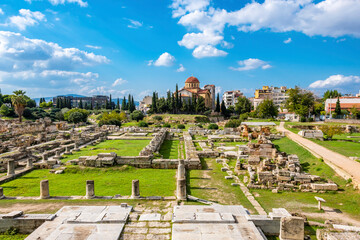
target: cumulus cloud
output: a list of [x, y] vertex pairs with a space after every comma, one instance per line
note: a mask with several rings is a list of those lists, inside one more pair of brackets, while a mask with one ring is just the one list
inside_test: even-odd
[[135, 28], [135, 29], [143, 26], [143, 23], [140, 22], [132, 19], [130, 19], [124, 18], [129, 21], [128, 28]]
[[0, 7], [0, 15], [3, 15], [4, 13], [2, 9]]
[[66, 3], [75, 3], [79, 5], [81, 7], [87, 7], [88, 5], [88, 3], [83, 1], [84, 0], [49, 0], [49, 2], [53, 5], [57, 5], [61, 4], [64, 5]]
[[150, 67], [151, 65], [158, 66], [162, 66], [169, 67], [173, 65], [176, 60], [174, 56], [173, 56], [167, 52], [164, 52], [164, 53], [160, 55], [158, 59], [154, 61], [155, 60], [150, 60], [148, 64]]
[[196, 31], [185, 34], [182, 40], [178, 42], [180, 46], [184, 46], [188, 48], [194, 48], [201, 45], [212, 45], [223, 44], [224, 27], [236, 27], [238, 31], [247, 32], [252, 32], [265, 29], [275, 32], [288, 32], [292, 31], [301, 32], [309, 36], [319, 35], [321, 36], [338, 37], [348, 35], [360, 38], [360, 18], [357, 17], [360, 10], [360, 1], [356, 0], [324, 0], [320, 1], [306, 0], [265, 0], [262, 4], [256, 1], [252, 1], [240, 9], [233, 11], [228, 11], [224, 9], [216, 9], [210, 6], [210, 0], [200, 0], [196, 1], [186, 0], [173, 0], [172, 6], [174, 18], [180, 18], [178, 23]]
[[210, 0], [173, 0], [173, 1], [170, 7], [173, 9], [173, 17], [178, 17], [190, 12], [197, 10], [202, 10], [206, 8], [210, 3]]
[[42, 21], [46, 21], [46, 19], [45, 15], [38, 11], [33, 12], [27, 9], [21, 9], [19, 10], [19, 14], [20, 15], [16, 16], [9, 17], [9, 24], [15, 26], [20, 30], [24, 30], [29, 26], [33, 26], [37, 24]]
[[360, 84], [360, 77], [358, 76], [351, 76], [337, 75], [333, 75], [324, 80], [319, 80], [314, 82], [309, 85], [309, 88], [320, 88], [318, 89], [325, 88], [342, 87], [347, 86], [352, 86], [352, 88], [354, 88], [354, 84], [356, 85]]
[[194, 49], [194, 50], [192, 54], [195, 58], [199, 58], [212, 57], [226, 56], [228, 53], [222, 50], [220, 50], [210, 45], [201, 45]]
[[288, 44], [292, 42], [292, 40], [293, 39], [289, 38], [283, 41], [285, 42], [283, 43]]
[[177, 72], [182, 72], [186, 71], [186, 68], [181, 64], [180, 63], [178, 70], [177, 68]]
[[59, 89], [66, 89], [74, 84], [82, 85], [96, 82], [99, 77], [99, 73], [85, 72], [85, 73], [77, 71], [77, 68], [81, 68], [94, 66], [100, 64], [108, 63], [109, 61], [105, 56], [97, 55], [93, 53], [89, 53], [76, 48], [64, 48], [55, 43], [43, 41], [45, 40], [27, 38], [19, 33], [0, 31], [0, 78], [2, 82], [8, 89], [20, 88], [24, 89], [29, 88], [44, 89], [48, 87], [50, 90], [50, 83], [54, 86], [59, 86]]
[[249, 59], [238, 61], [239, 67], [230, 67], [231, 70], [238, 71], [246, 71], [260, 68], [264, 70], [272, 67], [271, 66], [271, 65], [264, 61], [259, 59], [249, 58]]
[[119, 79], [116, 79], [112, 85], [113, 87], [121, 85], [127, 83], [127, 81], [121, 78], [117, 78]]

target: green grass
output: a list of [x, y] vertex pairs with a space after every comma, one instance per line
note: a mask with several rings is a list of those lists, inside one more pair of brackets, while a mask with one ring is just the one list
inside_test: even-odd
[[166, 159], [178, 159], [179, 157], [178, 151], [179, 145], [179, 141], [177, 140], [164, 140], [164, 141], [159, 151], [162, 156], [163, 154], [163, 158]]
[[310, 139], [313, 141], [318, 144], [331, 150], [341, 154], [348, 157], [360, 157], [360, 143], [356, 142], [346, 141], [336, 141], [332, 140], [328, 141], [322, 141], [314, 139]]
[[0, 234], [0, 240], [21, 240], [25, 239], [28, 235], [20, 234], [10, 235], [4, 234]]
[[[236, 147], [238, 145], [244, 145], [248, 143], [249, 142], [215, 142], [214, 145], [215, 146], [217, 147], [220, 146], [220, 143], [227, 147]], [[237, 147], [235, 150], [237, 151]]]
[[132, 180], [139, 179], [140, 183], [140, 192], [141, 196], [173, 196], [175, 189], [175, 176], [176, 170], [172, 169], [142, 169], [124, 165], [120, 167], [102, 168], [81, 168], [77, 166], [69, 166], [63, 174], [56, 174], [50, 173], [48, 169], [43, 169], [35, 170], [14, 180], [5, 183], [0, 186], [4, 188], [4, 195], [9, 196], [39, 196], [40, 192], [39, 186], [40, 180], [49, 179], [50, 196], [60, 196], [85, 195], [85, 186], [86, 180], [95, 180], [95, 194], [99, 196], [112, 196], [119, 194], [126, 196], [131, 195], [131, 188]]
[[217, 202], [221, 204], [242, 205], [254, 214], [256, 211], [241, 190], [240, 187], [231, 186], [232, 180], [228, 180], [224, 178], [227, 174], [221, 171], [222, 165], [215, 162], [215, 159], [202, 159], [204, 168], [204, 170], [189, 170], [187, 178], [188, 184], [187, 188], [188, 194], [199, 198]]
[[123, 156], [137, 156], [143, 148], [149, 144], [150, 140], [137, 140], [107, 140], [98, 144], [94, 146], [88, 146], [84, 148], [77, 152], [74, 151], [72, 155], [65, 155], [61, 162], [66, 162], [69, 160], [76, 159], [82, 156], [89, 156], [96, 155], [99, 153], [107, 153], [114, 152], [118, 155]]
[[342, 212], [347, 213], [354, 218], [360, 219], [360, 194], [359, 190], [354, 190], [352, 186], [346, 186], [346, 181], [339, 176], [325, 163], [315, 157], [309, 152], [296, 143], [287, 138], [283, 138], [272, 142], [278, 147], [280, 151], [283, 151], [289, 154], [297, 154], [300, 160], [302, 166], [305, 171], [312, 174], [317, 175], [323, 178], [332, 180], [339, 185], [339, 191], [335, 192], [319, 193], [285, 192], [275, 194], [268, 190], [251, 190], [252, 193], [256, 193], [260, 195], [256, 198], [266, 211], [271, 211], [272, 208], [276, 208], [283, 207], [291, 211], [297, 212], [301, 211], [306, 212], [318, 212], [317, 207], [317, 202], [314, 197], [317, 196], [324, 198], [327, 202], [322, 205], [340, 210]]
[[195, 147], [197, 151], [202, 151], [203, 150], [198, 142], [193, 142]]

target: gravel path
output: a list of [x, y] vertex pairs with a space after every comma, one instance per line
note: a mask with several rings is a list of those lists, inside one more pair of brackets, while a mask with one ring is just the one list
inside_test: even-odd
[[278, 131], [284, 131], [287, 137], [296, 142], [305, 148], [318, 157], [322, 157], [327, 164], [335, 170], [338, 174], [347, 179], [347, 178], [351, 177], [353, 181], [353, 184], [360, 188], [360, 163], [350, 159], [347, 157], [338, 153], [332, 151], [318, 144], [317, 144], [310, 140], [304, 138], [284, 128], [284, 122], [280, 122], [280, 126], [277, 127]]

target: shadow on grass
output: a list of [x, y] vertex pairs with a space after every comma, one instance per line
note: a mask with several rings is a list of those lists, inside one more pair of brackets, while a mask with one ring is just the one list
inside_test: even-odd
[[207, 187], [190, 187], [190, 189], [194, 189], [205, 190], [217, 190], [217, 188]]
[[303, 170], [303, 171], [308, 172], [310, 167], [310, 164], [307, 162], [302, 163], [300, 164]]

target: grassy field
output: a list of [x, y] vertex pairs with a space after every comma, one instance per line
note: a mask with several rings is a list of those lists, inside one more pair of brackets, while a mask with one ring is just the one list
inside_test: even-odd
[[264, 207], [266, 211], [271, 211], [272, 208], [284, 207], [290, 211], [297, 212], [301, 211], [311, 213], [319, 212], [317, 209], [317, 202], [314, 197], [317, 196], [324, 198], [327, 202], [322, 205], [336, 209], [342, 212], [347, 213], [355, 219], [360, 219], [360, 194], [359, 190], [354, 190], [352, 186], [346, 186], [346, 181], [337, 175], [329, 166], [319, 159], [315, 157], [309, 152], [294, 142], [287, 138], [283, 138], [272, 142], [280, 149], [278, 150], [286, 152], [289, 154], [297, 154], [299, 158], [304, 171], [333, 181], [339, 185], [339, 191], [320, 194], [320, 193], [285, 192], [274, 194], [268, 190], [251, 190], [260, 204]]
[[20, 234], [10, 235], [4, 234], [0, 234], [0, 240], [21, 240], [25, 239], [28, 235]]
[[341, 141], [332, 141], [334, 140], [328, 141], [323, 141], [312, 139], [311, 140], [318, 144], [331, 150], [339, 153], [348, 157], [360, 157], [360, 144], [359, 142]]
[[84, 148], [77, 152], [75, 152], [71, 155], [64, 155], [65, 157], [61, 161], [66, 162], [69, 160], [76, 159], [82, 156], [89, 156], [96, 155], [99, 153], [107, 153], [114, 152], [118, 155], [125, 156], [137, 156], [142, 149], [149, 144], [150, 140], [107, 140], [94, 146], [88, 146]]
[[232, 181], [224, 178], [227, 174], [221, 171], [222, 164], [216, 163], [215, 159], [204, 159], [203, 162], [204, 170], [189, 170], [187, 178], [188, 184], [187, 189], [189, 194], [196, 197], [220, 203], [221, 204], [242, 205], [250, 211], [250, 212], [255, 213], [256, 211], [243, 193], [239, 187], [231, 186]]
[[4, 190], [4, 194], [8, 196], [39, 196], [40, 192], [39, 186], [40, 180], [49, 179], [50, 196], [56, 196], [85, 195], [85, 186], [86, 180], [95, 180], [95, 194], [99, 196], [112, 196], [119, 194], [127, 196], [131, 194], [131, 188], [132, 180], [136, 179], [140, 179], [140, 192], [141, 196], [173, 196], [175, 189], [175, 176], [176, 170], [172, 169], [142, 169], [124, 165], [120, 167], [102, 168], [81, 168], [77, 166], [69, 166], [63, 174], [56, 174], [50, 173], [48, 169], [35, 170], [27, 174], [16, 179], [1, 185]]
[[164, 140], [164, 141], [159, 151], [162, 156], [163, 154], [163, 158], [166, 159], [178, 159], [179, 157], [179, 150], [178, 152], [179, 145], [179, 141], [177, 140]]

